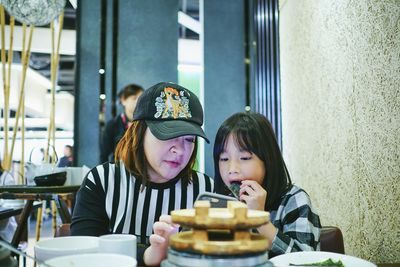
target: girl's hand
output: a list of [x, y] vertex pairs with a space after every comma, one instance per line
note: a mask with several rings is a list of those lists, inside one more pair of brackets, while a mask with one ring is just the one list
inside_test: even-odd
[[240, 200], [245, 202], [247, 205], [249, 209], [260, 210], [264, 211], [264, 209], [267, 197], [267, 193], [265, 189], [257, 182], [253, 180], [243, 180], [240, 187]]
[[151, 235], [149, 239], [150, 243], [150, 247], [145, 250], [144, 256], [144, 260], [145, 264], [151, 266], [155, 266], [160, 265], [161, 261], [165, 259], [167, 254], [167, 250], [169, 243], [169, 237], [173, 234], [178, 232], [179, 225], [172, 223], [171, 216], [167, 215], [161, 215], [159, 221], [154, 223], [153, 228], [154, 234]]

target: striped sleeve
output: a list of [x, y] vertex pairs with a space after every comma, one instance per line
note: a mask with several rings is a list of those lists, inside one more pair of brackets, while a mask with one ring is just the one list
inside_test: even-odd
[[71, 227], [71, 235], [85, 235], [98, 236], [104, 234], [109, 233], [108, 223], [109, 221], [105, 208], [105, 198], [104, 173], [108, 173], [109, 169], [109, 164], [103, 164], [105, 165], [100, 165], [92, 169], [86, 176], [78, 192], [77, 191], [76, 201], [73, 213]]

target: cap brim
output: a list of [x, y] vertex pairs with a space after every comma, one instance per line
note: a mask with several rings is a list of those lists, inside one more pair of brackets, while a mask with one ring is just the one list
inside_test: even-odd
[[146, 120], [146, 123], [150, 129], [151, 133], [157, 138], [161, 140], [166, 140], [186, 135], [192, 135], [199, 136], [205, 139], [208, 144], [210, 142], [202, 129], [198, 124], [191, 122], [180, 120], [174, 120], [156, 121]]

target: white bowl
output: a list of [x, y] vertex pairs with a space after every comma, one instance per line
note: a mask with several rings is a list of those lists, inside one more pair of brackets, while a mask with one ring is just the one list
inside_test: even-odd
[[38, 241], [34, 246], [35, 256], [38, 260], [43, 261], [53, 258], [61, 256], [80, 254], [89, 253], [97, 253], [99, 244], [98, 241], [98, 237], [88, 236], [68, 236], [64, 237], [59, 237], [50, 239], [46, 239]]
[[[124, 267], [137, 267], [137, 262], [134, 258], [124, 255], [115, 254], [99, 253], [96, 254], [85, 254], [64, 256], [51, 259], [46, 261], [45, 263], [53, 267], [109, 267], [113, 266]], [[39, 264], [39, 267], [44, 267], [44, 264]]]
[[25, 203], [25, 200], [21, 199], [4, 199], [0, 205], [6, 208], [20, 208], [24, 207]]
[[376, 265], [368, 261], [355, 257], [347, 255], [329, 252], [315, 251], [311, 251], [307, 252], [294, 252], [281, 255], [271, 258], [270, 260], [274, 265], [279, 266], [289, 266], [289, 264], [303, 264], [314, 263], [326, 260], [330, 258], [335, 261], [341, 260], [344, 265], [351, 267], [355, 266], [360, 267], [376, 267]]

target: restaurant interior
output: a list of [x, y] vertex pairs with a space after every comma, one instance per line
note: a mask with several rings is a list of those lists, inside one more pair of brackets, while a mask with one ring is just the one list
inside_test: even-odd
[[[211, 143], [200, 141], [196, 164], [199, 171], [214, 177], [213, 145], [218, 128], [225, 119], [236, 112], [253, 111], [265, 115], [271, 123], [293, 182], [308, 193], [324, 227], [330, 226], [341, 232], [343, 254], [363, 259], [381, 267], [400, 266], [400, 185], [400, 0], [369, 1], [283, 0], [107, 0], [97, 1], [57, 0], [61, 6], [45, 23], [25, 22], [35, 17], [42, 18], [47, 11], [41, 7], [26, 11], [28, 5], [49, 5], [50, 1], [1, 1], [2, 70], [0, 83], [4, 89], [0, 95], [0, 157], [3, 169], [13, 175], [16, 186], [28, 183], [29, 166], [54, 170], [67, 144], [73, 146], [73, 167], [68, 168], [66, 188], [60, 191], [34, 191], [30, 193], [6, 190], [4, 185], [0, 185], [0, 205], [23, 195], [22, 206], [11, 215], [26, 219], [15, 247], [33, 256], [33, 247], [38, 240], [53, 238], [59, 225], [69, 221], [74, 195], [88, 170], [99, 164], [101, 140], [106, 122], [122, 112], [117, 93], [127, 84], [135, 83], [147, 88], [161, 81], [174, 82], [189, 88], [199, 97], [204, 110], [204, 130]], [[19, 266], [34, 266], [33, 260], [19, 260]]]

